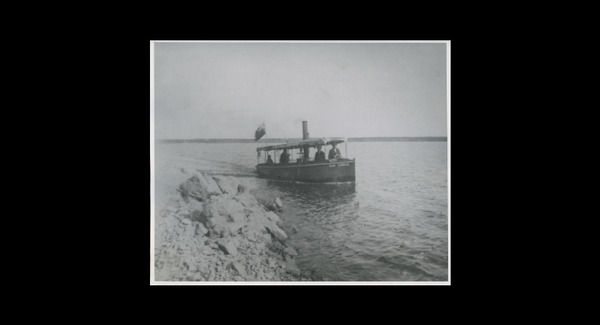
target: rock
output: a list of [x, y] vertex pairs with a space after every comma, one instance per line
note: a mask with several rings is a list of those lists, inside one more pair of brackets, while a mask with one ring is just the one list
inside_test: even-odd
[[256, 212], [253, 212], [247, 217], [249, 222], [252, 224], [257, 225], [262, 225], [268, 221], [268, 219], [265, 214], [259, 211], [254, 211]]
[[210, 216], [205, 223], [208, 229], [216, 229], [219, 234], [224, 230], [230, 231], [236, 235], [246, 224], [246, 217], [243, 205], [237, 201], [233, 200], [229, 198], [223, 197], [223, 199], [215, 200], [212, 199], [206, 203], [204, 210], [204, 215], [211, 215]]
[[195, 234], [196, 227], [195, 226], [191, 224], [191, 220], [190, 223], [185, 225], [184, 232], [184, 233], [187, 238], [192, 238]]
[[292, 247], [290, 246], [284, 249], [284, 253], [285, 253], [291, 256], [297, 256], [298, 254], [298, 252]]
[[269, 211], [265, 213], [265, 216], [270, 220], [275, 223], [278, 223], [280, 220], [279, 216], [275, 213], [271, 211]]
[[200, 200], [204, 200], [214, 195], [218, 195], [222, 194], [221, 190], [213, 179], [209, 177], [207, 179], [201, 172], [200, 174], [196, 174], [189, 178], [184, 183], [180, 184], [179, 189], [183, 197], [187, 197], [189, 196]]
[[261, 202], [265, 206], [266, 210], [271, 211], [275, 211], [277, 209], [275, 204], [274, 202], [270, 202], [269, 204], [269, 202], [265, 203]]
[[200, 185], [199, 176], [195, 175], [190, 178], [184, 182], [179, 185], [179, 190], [184, 198], [187, 198], [188, 196], [192, 196], [202, 200], [202, 199], [206, 198], [207, 194]]
[[219, 195], [223, 193], [215, 181], [210, 175], [202, 174], [200, 175], [204, 177], [203, 178], [205, 183], [206, 189], [209, 195]]
[[183, 223], [185, 225], [190, 225], [192, 221], [191, 220], [184, 217], [185, 218], [181, 218], [179, 219], [181, 223]]
[[245, 186], [241, 184], [239, 184], [237, 188], [237, 190], [238, 194], [243, 193], [247, 192], [246, 191], [246, 186]]
[[241, 234], [242, 234], [242, 225], [240, 225], [232, 223], [228, 227], [230, 232], [230, 236], [233, 237], [235, 237]]
[[277, 207], [277, 208], [281, 209], [283, 206], [283, 205], [279, 197], [276, 197], [275, 201], [274, 202]]
[[291, 228], [292, 233], [294, 234], [298, 233], [298, 231], [297, 227], [293, 226]]
[[200, 264], [198, 267], [198, 272], [202, 274], [204, 274], [208, 273], [208, 266], [204, 264]]
[[211, 228], [210, 227], [208, 234], [206, 236], [211, 239], [215, 239], [220, 237], [220, 234], [217, 229]]
[[215, 228], [219, 233], [219, 237], [222, 238], [229, 238], [231, 235], [231, 231], [229, 227], [216, 226]]
[[256, 235], [254, 232], [247, 232], [246, 234], [246, 238], [250, 241], [255, 242], [257, 240]]
[[245, 193], [244, 194], [240, 194], [235, 197], [235, 200], [241, 203], [244, 207], [254, 211], [255, 210], [259, 207], [259, 203], [254, 196], [253, 196], [249, 194]]
[[284, 242], [288, 237], [286, 233], [280, 228], [276, 225], [272, 224], [274, 225], [268, 225], [264, 227], [277, 239], [281, 242]]
[[235, 223], [237, 222], [239, 223], [244, 221], [245, 220], [245, 216], [242, 214], [235, 213], [231, 214], [228, 214], [227, 217], [227, 221], [231, 223]]
[[[215, 227], [215, 225], [219, 224], [223, 225], [227, 223], [227, 215], [229, 214], [229, 210], [228, 206], [232, 200], [226, 198], [222, 196], [217, 196], [219, 197], [214, 197], [209, 200], [204, 202], [200, 213], [196, 209], [192, 213], [192, 219], [199, 221], [205, 225], [209, 229]], [[243, 208], [240, 204], [240, 209], [242, 209], [243, 214]]]
[[300, 276], [301, 273], [300, 269], [296, 266], [295, 261], [291, 260], [289, 260], [285, 262], [285, 270], [286, 272], [296, 276]]
[[223, 238], [216, 241], [219, 248], [225, 252], [227, 254], [232, 256], [237, 255], [237, 250], [234, 243], [230, 240]]
[[228, 221], [231, 222], [238, 223], [242, 223], [244, 222], [246, 218], [245, 209], [243, 205], [238, 201], [234, 200], [230, 200], [228, 201], [226, 206]]
[[196, 235], [206, 235], [208, 232], [208, 230], [203, 224], [199, 223], [195, 225], [197, 226], [196, 227], [195, 231]]
[[[246, 217], [245, 208], [243, 204], [238, 201], [225, 196], [221, 196], [212, 198], [208, 201], [203, 204], [203, 213], [210, 218], [217, 218], [224, 222], [228, 221], [230, 215], [239, 214], [241, 219]], [[214, 223], [219, 223], [219, 220], [215, 220]]]
[[213, 176], [213, 178], [223, 194], [237, 194], [238, 190], [238, 186], [236, 181], [231, 177], [219, 176]]
[[266, 246], [272, 245], [272, 237], [271, 235], [267, 233], [267, 234], [262, 235], [262, 240]]
[[232, 263], [232, 267], [237, 271], [240, 276], [245, 277], [246, 277], [246, 271], [244, 266], [240, 263], [236, 261], [235, 261], [233, 262]]
[[201, 223], [207, 228], [211, 228], [213, 226], [212, 225], [209, 221], [211, 213], [208, 207], [203, 207], [203, 210], [201, 211], [198, 209], [193, 210], [189, 217], [192, 220], [197, 221]]

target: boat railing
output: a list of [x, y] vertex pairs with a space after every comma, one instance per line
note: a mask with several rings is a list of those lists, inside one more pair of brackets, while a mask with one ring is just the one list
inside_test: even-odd
[[264, 166], [289, 166], [291, 167], [305, 164], [310, 165], [314, 164], [329, 163], [350, 162], [354, 161], [354, 159], [346, 158], [342, 158], [326, 159], [321, 161], [311, 160], [305, 160], [302, 158], [297, 158], [299, 159], [291, 160], [287, 163], [279, 163], [281, 162], [273, 163], [260, 163], [257, 165]]

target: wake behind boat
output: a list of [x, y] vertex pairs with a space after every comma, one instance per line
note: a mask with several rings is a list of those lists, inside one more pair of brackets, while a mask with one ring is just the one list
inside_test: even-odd
[[[307, 122], [303, 120], [303, 140], [274, 145], [266, 146], [257, 148], [257, 158], [259, 162], [256, 167], [259, 175], [267, 178], [311, 182], [355, 182], [355, 159], [344, 158], [336, 145], [347, 142], [347, 138], [320, 138], [310, 139], [308, 133], [307, 126]], [[311, 157], [310, 148], [315, 148], [317, 151]], [[260, 162], [261, 154], [265, 153], [263, 157], [263, 163]], [[326, 157], [325, 152], [330, 152]], [[329, 145], [331, 149], [327, 151]]]

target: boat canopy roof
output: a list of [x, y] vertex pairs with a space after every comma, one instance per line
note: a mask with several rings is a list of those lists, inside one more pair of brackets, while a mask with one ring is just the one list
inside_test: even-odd
[[310, 139], [285, 143], [281, 144], [262, 147], [257, 148], [257, 151], [266, 151], [288, 149], [295, 149], [309, 147], [315, 147], [319, 145], [325, 145], [336, 144], [341, 143], [347, 141], [347, 138], [321, 138], [317, 139]]

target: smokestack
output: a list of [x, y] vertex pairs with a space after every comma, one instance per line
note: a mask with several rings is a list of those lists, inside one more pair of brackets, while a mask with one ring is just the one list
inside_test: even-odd
[[303, 129], [303, 140], [305, 140], [309, 139], [308, 127], [307, 123], [308, 123], [307, 121], [303, 121], [302, 123]]

